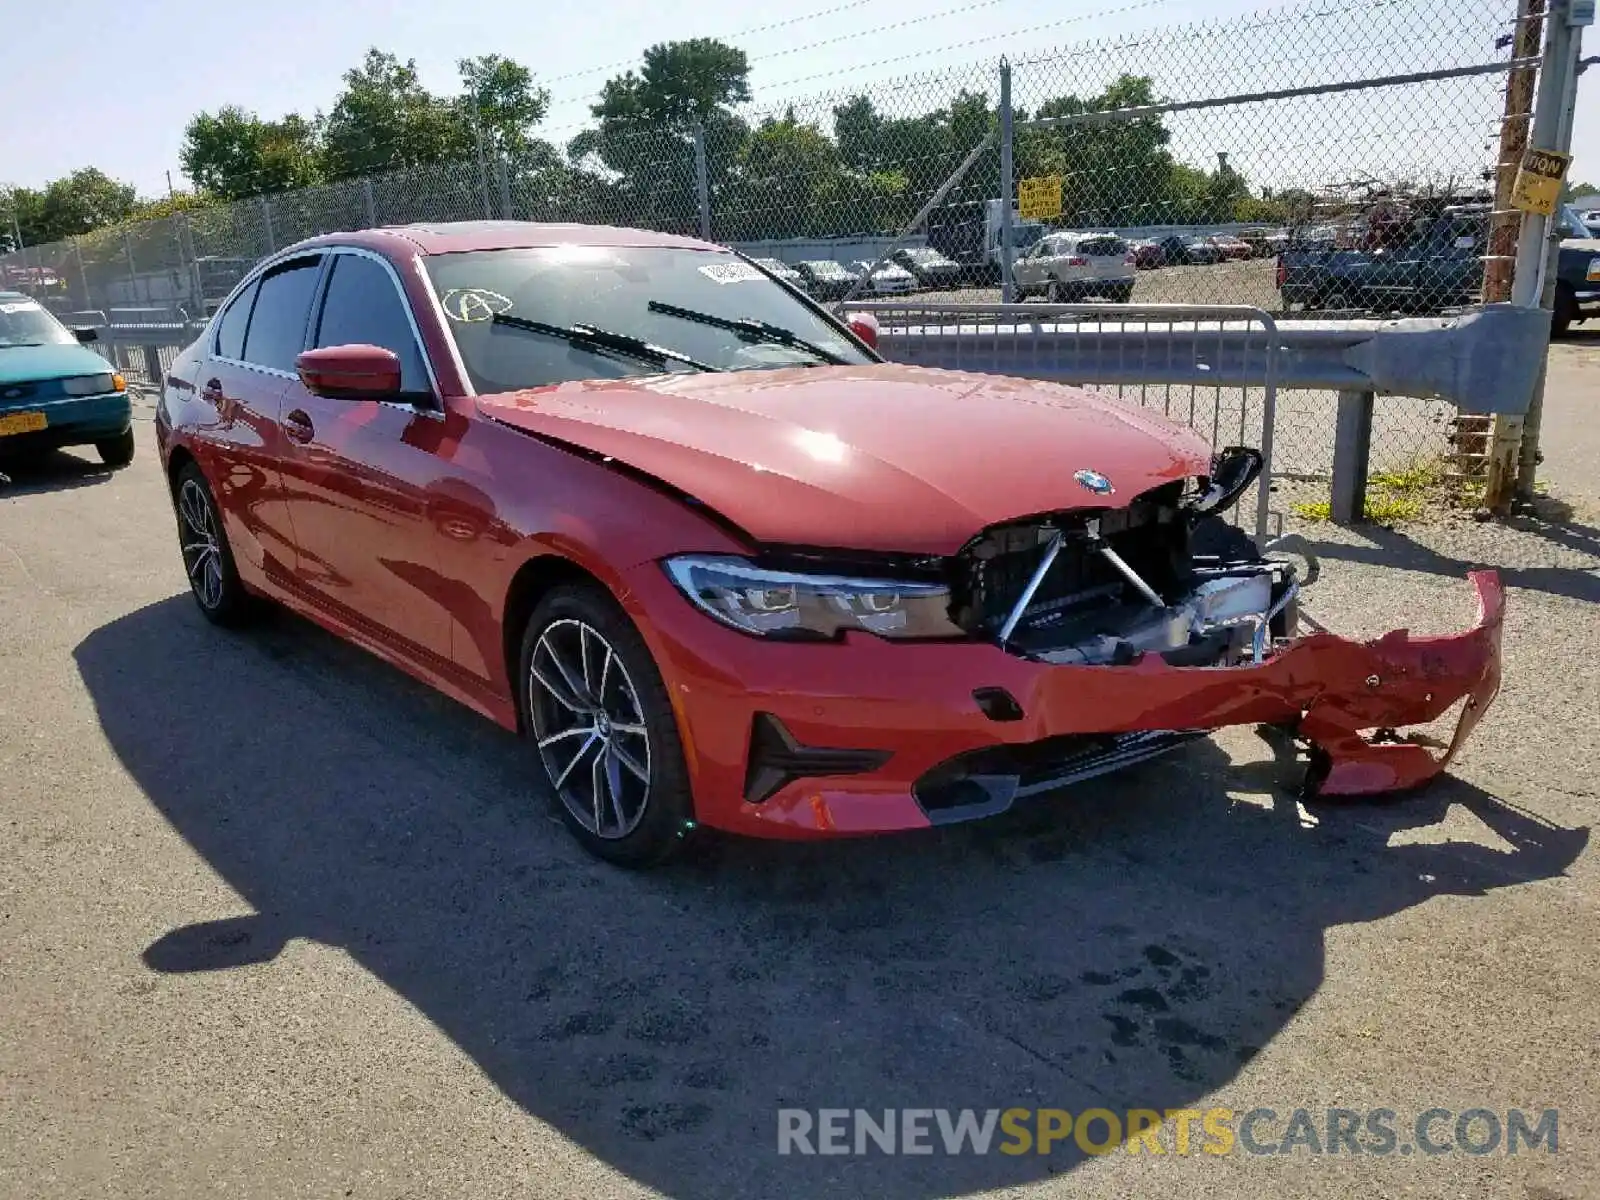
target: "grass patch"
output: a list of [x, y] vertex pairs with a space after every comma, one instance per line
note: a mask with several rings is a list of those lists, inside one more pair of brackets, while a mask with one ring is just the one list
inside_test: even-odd
[[[1473, 508], [1481, 501], [1482, 486], [1448, 478], [1442, 460], [1419, 460], [1404, 469], [1377, 473], [1369, 476], [1364, 519], [1369, 523], [1387, 525], [1411, 522], [1421, 519], [1433, 508]], [[1290, 506], [1295, 516], [1312, 523], [1331, 520], [1331, 506], [1327, 500], [1296, 502]]]

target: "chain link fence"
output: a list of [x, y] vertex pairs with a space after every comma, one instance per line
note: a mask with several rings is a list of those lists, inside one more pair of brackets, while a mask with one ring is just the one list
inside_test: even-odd
[[[1038, 300], [1250, 305], [1284, 319], [1448, 310], [1480, 299], [1517, 0], [1315, 0], [1237, 19], [1149, 31], [964, 66], [664, 124], [609, 119], [516, 162], [478, 158], [189, 210], [167, 219], [108, 229], [0, 257], [0, 287], [27, 290], [67, 317], [120, 325], [203, 319], [258, 258], [310, 235], [375, 225], [498, 218], [616, 224], [704, 236], [800, 270], [800, 282], [824, 299], [916, 292], [930, 301]], [[1374, 473], [1445, 455], [1452, 412], [1442, 404], [1388, 397], [1379, 403], [1372, 447]], [[1276, 468], [1289, 477], [1323, 478], [1331, 467], [1334, 395], [1293, 391], [1279, 403]]]

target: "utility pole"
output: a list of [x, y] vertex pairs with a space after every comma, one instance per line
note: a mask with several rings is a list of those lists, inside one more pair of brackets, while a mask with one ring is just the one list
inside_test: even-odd
[[471, 104], [470, 110], [472, 127], [474, 132], [481, 193], [483, 204], [485, 219], [493, 219], [493, 210], [489, 182], [489, 178], [478, 96], [474, 93], [469, 96]]
[[[1555, 0], [1547, 33], [1532, 140], [1535, 147], [1567, 155], [1571, 149], [1583, 27], [1594, 22], [1594, 0]], [[1553, 311], [1561, 234], [1560, 207], [1552, 216], [1526, 221], [1519, 244], [1513, 302], [1538, 306], [1547, 312]], [[1531, 503], [1536, 482], [1546, 370], [1542, 367], [1531, 396], [1518, 451], [1515, 490], [1518, 499]]]
[[1009, 304], [1015, 300], [1014, 274], [1014, 235], [1012, 205], [1015, 194], [1014, 169], [1014, 116], [1012, 104], [1012, 88], [1011, 67], [1007, 59], [1002, 58], [999, 66], [1000, 80], [1000, 244], [1001, 302]]
[[[1510, 302], [1519, 229], [1525, 218], [1511, 203], [1516, 178], [1528, 141], [1537, 70], [1531, 66], [1514, 70], [1508, 75], [1495, 176], [1495, 189], [1484, 274], [1483, 299], [1484, 303]], [[1493, 417], [1457, 416], [1453, 438], [1462, 466], [1481, 460], [1485, 471], [1485, 505], [1493, 509], [1497, 504], [1503, 506], [1508, 492], [1511, 468], [1522, 433], [1523, 418], [1501, 414]], [[1515, 27], [1511, 39], [1513, 59], [1528, 60], [1540, 56], [1546, 0], [1519, 0]]]

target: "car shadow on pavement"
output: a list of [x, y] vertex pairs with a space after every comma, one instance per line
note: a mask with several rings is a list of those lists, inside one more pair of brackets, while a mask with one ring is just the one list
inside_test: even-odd
[[[1589, 564], [1565, 566], [1470, 562], [1436, 550], [1393, 528], [1364, 524], [1356, 527], [1370, 545], [1310, 539], [1311, 548], [1319, 557], [1463, 579], [1472, 571], [1492, 565], [1507, 586], [1583, 601], [1600, 602], [1600, 576]], [[1510, 516], [1504, 526], [1550, 543], [1551, 551], [1567, 551], [1587, 555], [1600, 555], [1600, 531], [1574, 520], [1570, 509], [1563, 505], [1539, 501], [1533, 512]]]
[[54, 451], [41, 455], [13, 456], [0, 454], [0, 498], [21, 496], [93, 485], [110, 479], [114, 471], [99, 462], [62, 451]]
[[[717, 840], [675, 867], [634, 875], [593, 862], [570, 841], [530, 782], [535, 768], [519, 740], [295, 618], [282, 615], [243, 635], [207, 627], [185, 594], [142, 609], [90, 633], [74, 654], [112, 748], [151, 802], [254, 912], [224, 911], [127, 951], [156, 972], [211, 972], [272, 961], [292, 938], [339, 947], [449, 1036], [513, 1102], [612, 1167], [671, 1197], [742, 1194], [932, 1198], [1012, 1185], [1073, 1169], [1086, 1155], [1068, 1140], [1048, 1155], [779, 1156], [779, 1108], [1182, 1109], [1230, 1081], [1320, 987], [1329, 927], [1378, 919], [1441, 894], [1469, 896], [1562, 873], [1587, 845], [1588, 829], [1559, 829], [1455, 780], [1405, 803], [1319, 810], [1319, 821], [1273, 788], [1281, 763], [1235, 766], [1212, 742], [985, 823], [899, 837], [805, 845]], [[1500, 853], [1464, 843], [1388, 845], [1396, 831], [1437, 823], [1448, 805], [1464, 805], [1510, 845]]]

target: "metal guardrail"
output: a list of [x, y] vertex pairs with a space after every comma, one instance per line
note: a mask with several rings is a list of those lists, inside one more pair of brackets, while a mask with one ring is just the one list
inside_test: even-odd
[[[1022, 375], [1080, 384], [1153, 384], [1243, 387], [1263, 385], [1270, 369], [1281, 388], [1364, 392], [1443, 399], [1466, 413], [1525, 413], [1548, 345], [1550, 313], [1506, 304], [1489, 305], [1453, 317], [1334, 321], [1275, 321], [1262, 310], [1237, 306], [976, 304], [971, 305], [868, 301], [850, 303], [849, 310], [871, 312], [880, 322], [882, 350], [892, 358], [923, 365]], [[1262, 336], [1262, 324], [1273, 333], [1270, 345]]]

